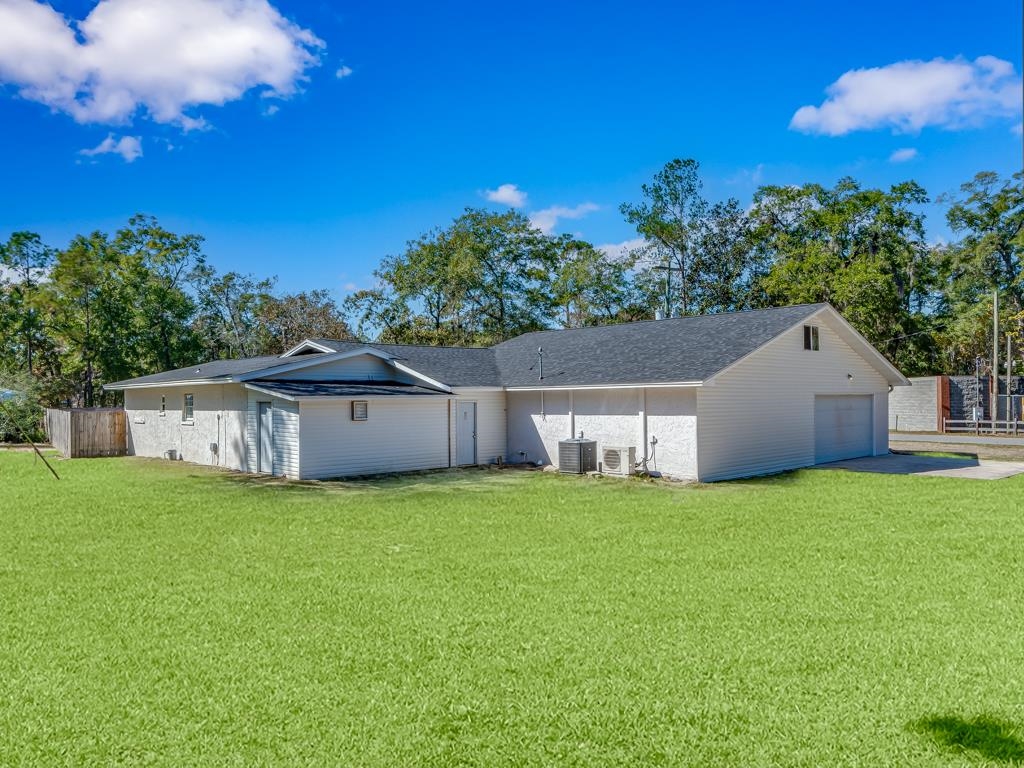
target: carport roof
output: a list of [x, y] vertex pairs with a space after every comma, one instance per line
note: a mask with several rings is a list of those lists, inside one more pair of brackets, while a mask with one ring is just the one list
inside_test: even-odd
[[248, 388], [269, 393], [287, 399], [344, 398], [375, 398], [379, 397], [447, 395], [447, 393], [429, 388], [395, 382], [338, 382], [283, 380], [254, 380], [245, 383]]

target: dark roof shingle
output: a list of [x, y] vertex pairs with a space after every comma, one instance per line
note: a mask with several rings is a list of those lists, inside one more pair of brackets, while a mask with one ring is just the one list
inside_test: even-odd
[[[584, 386], [703, 381], [828, 305], [813, 304], [787, 307], [562, 330], [530, 332], [490, 348], [423, 346], [315, 339], [311, 340], [338, 353], [371, 347], [419, 373], [448, 386], [463, 387]], [[123, 385], [170, 384], [202, 379], [214, 383], [300, 359], [268, 356], [236, 360], [219, 360], [106, 385], [114, 389]], [[543, 348], [544, 379], [539, 379], [538, 348]], [[308, 359], [322, 356], [314, 353]]]
[[[536, 386], [608, 385], [702, 381], [733, 363], [827, 305], [817, 304], [602, 326], [524, 334], [494, 347], [503, 383], [507, 387]], [[539, 379], [538, 348], [543, 348], [544, 379]]]

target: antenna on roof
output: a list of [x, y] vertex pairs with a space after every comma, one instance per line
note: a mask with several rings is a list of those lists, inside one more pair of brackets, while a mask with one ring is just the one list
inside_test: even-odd
[[538, 354], [539, 376], [539, 380], [543, 380], [544, 377], [543, 372], [543, 359], [544, 351], [542, 347], [538, 347], [537, 354]]

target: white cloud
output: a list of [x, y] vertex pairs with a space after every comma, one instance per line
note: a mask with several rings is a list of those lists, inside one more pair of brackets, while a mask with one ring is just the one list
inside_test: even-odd
[[90, 157], [105, 154], [119, 154], [125, 162], [130, 163], [143, 155], [140, 137], [132, 136], [123, 136], [116, 140], [113, 134], [109, 134], [100, 144], [93, 148], [80, 150], [79, 154]]
[[586, 202], [573, 207], [559, 206], [558, 205], [530, 213], [529, 216], [531, 224], [545, 234], [550, 234], [554, 229], [560, 219], [569, 219], [574, 220], [582, 218], [592, 212], [599, 210], [600, 206], [591, 202]]
[[527, 198], [527, 194], [521, 190], [514, 184], [506, 183], [492, 190], [485, 190], [483, 194], [488, 201], [506, 205], [512, 207], [520, 208], [526, 204]]
[[909, 161], [915, 159], [918, 155], [917, 149], [908, 147], [909, 148], [900, 148], [893, 151], [889, 157], [889, 161], [893, 163], [900, 163]]
[[826, 89], [828, 97], [820, 106], [802, 106], [793, 116], [789, 128], [803, 132], [837, 136], [860, 130], [890, 128], [897, 133], [916, 133], [928, 125], [953, 130], [979, 125], [992, 118], [1011, 118], [1021, 113], [1022, 81], [1011, 63], [992, 56], [982, 56], [971, 62], [962, 58], [903, 61], [880, 67], [848, 71]]
[[345, 65], [341, 65], [334, 75], [339, 79], [343, 79], [353, 74], [353, 69]]
[[285, 98], [295, 93], [309, 68], [318, 64], [323, 41], [285, 18], [266, 0], [102, 0], [80, 21], [69, 20], [44, 3], [33, 0], [0, 0], [0, 82], [15, 86], [21, 96], [66, 113], [81, 123], [126, 124], [141, 112], [157, 122], [178, 124], [187, 131], [206, 128], [205, 120], [185, 112], [200, 105], [220, 105], [241, 98], [249, 90], [261, 86], [273, 97]]
[[1018, 122], [1012, 129], [1015, 134], [1019, 136], [1024, 136], [1024, 122]]
[[596, 248], [604, 253], [612, 260], [621, 260], [627, 258], [635, 251], [646, 247], [648, 243], [643, 237], [638, 238], [629, 239], [619, 243], [609, 243], [596, 246]]
[[352, 292], [358, 290], [358, 286], [355, 282], [346, 282], [343, 286], [344, 291]]

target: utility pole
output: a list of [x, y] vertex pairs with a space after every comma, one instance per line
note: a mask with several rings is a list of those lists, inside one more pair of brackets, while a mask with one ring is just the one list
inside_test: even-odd
[[683, 273], [682, 267], [672, 267], [670, 262], [664, 265], [655, 265], [654, 269], [666, 272], [666, 319], [672, 318], [671, 296], [672, 274], [674, 272]]
[[[998, 290], [993, 290], [993, 340], [992, 351], [993, 349], [990, 384], [991, 394], [990, 400], [991, 418], [993, 422], [998, 418], [998, 365], [999, 343], [998, 314]], [[993, 433], [996, 425], [992, 423]]]
[[[1006, 337], [1006, 407], [1005, 418], [1007, 422], [1014, 420], [1013, 412], [1012, 389], [1011, 379], [1012, 359], [1011, 334], [1007, 332]], [[1007, 432], [1010, 428], [1007, 424]]]

